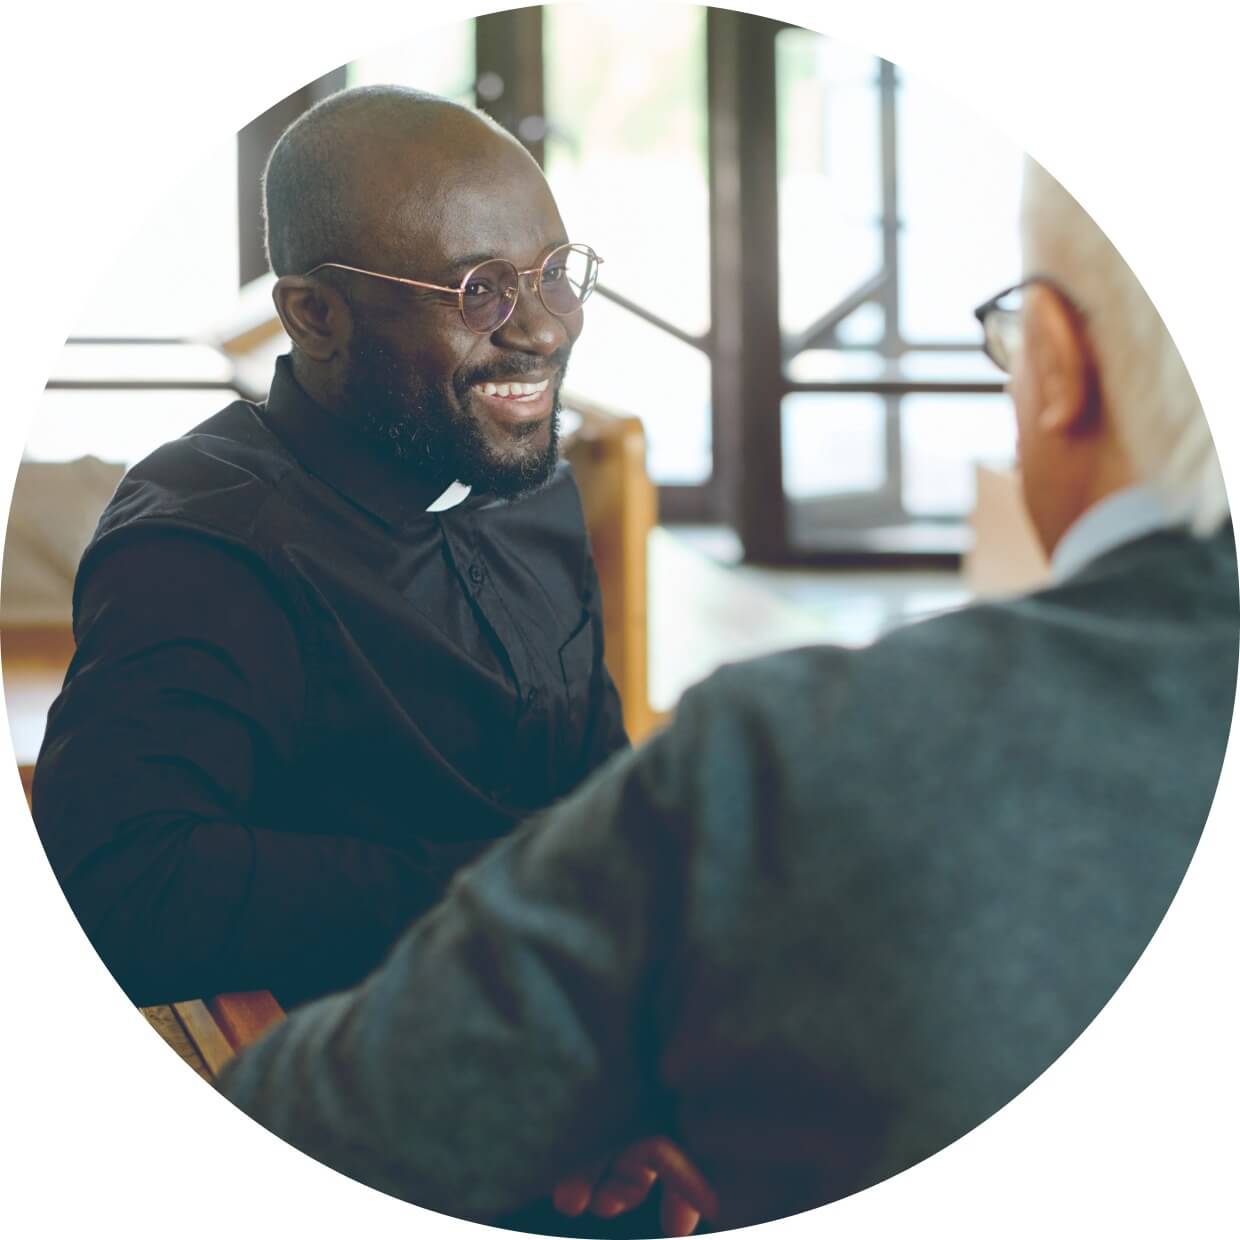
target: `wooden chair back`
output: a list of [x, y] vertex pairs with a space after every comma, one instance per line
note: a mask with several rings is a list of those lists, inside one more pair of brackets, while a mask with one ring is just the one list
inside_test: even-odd
[[646, 471], [646, 445], [643, 425], [638, 417], [619, 414], [566, 394], [563, 401], [565, 408], [580, 415], [582, 424], [566, 439], [564, 453], [572, 464], [581, 494], [586, 523], [598, 572], [602, 596], [607, 665], [621, 697], [627, 731], [635, 744], [643, 740], [658, 721], [649, 701], [648, 604], [648, 548], [650, 534], [657, 522], [657, 493]]

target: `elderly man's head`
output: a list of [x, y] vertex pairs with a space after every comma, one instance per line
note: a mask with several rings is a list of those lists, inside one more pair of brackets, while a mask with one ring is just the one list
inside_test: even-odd
[[1030, 159], [1026, 165], [1022, 218], [1024, 261], [1027, 284], [1010, 360], [1012, 396], [1016, 407], [1022, 480], [1027, 506], [1043, 545], [1051, 551], [1075, 519], [1095, 502], [1128, 485], [1142, 482], [1157, 487], [1172, 516], [1203, 534], [1217, 527], [1228, 511], [1222, 477], [1201, 406], [1181, 358], [1163, 322], [1127, 264], [1080, 205], [1044, 170]]
[[[293, 344], [298, 377], [319, 402], [357, 421], [359, 428], [426, 479], [445, 482], [458, 478], [495, 494], [513, 495], [543, 482], [555, 465], [559, 387], [583, 317], [572, 299], [537, 292], [534, 278], [524, 276], [510, 316], [498, 326], [463, 316], [459, 295], [383, 278], [387, 276], [455, 289], [479, 262], [497, 257], [528, 273], [569, 240], [545, 180], [530, 154], [492, 122], [469, 108], [398, 86], [344, 91], [311, 109], [286, 131], [271, 154], [264, 183], [268, 254], [277, 279], [275, 301]], [[513, 306], [511, 287], [494, 294]]]

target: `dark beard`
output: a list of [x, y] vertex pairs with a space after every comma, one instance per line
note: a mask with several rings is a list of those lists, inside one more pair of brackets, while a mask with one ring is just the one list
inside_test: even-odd
[[[548, 443], [541, 452], [524, 453], [514, 460], [499, 459], [473, 420], [454, 410], [443, 393], [429, 386], [402, 364], [389, 345], [355, 320], [350, 350], [350, 367], [343, 391], [345, 407], [361, 433], [385, 454], [401, 462], [418, 480], [444, 486], [459, 480], [481, 493], [509, 499], [537, 490], [549, 481], [558, 462], [560, 418], [559, 381], [557, 376]], [[458, 401], [464, 404], [470, 385], [493, 377], [480, 372], [455, 385]], [[514, 430], [514, 441], [534, 435], [542, 428], [536, 424]]]

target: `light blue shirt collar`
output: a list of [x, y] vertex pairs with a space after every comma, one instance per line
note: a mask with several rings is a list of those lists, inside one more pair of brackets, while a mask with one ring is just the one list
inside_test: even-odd
[[1119, 546], [1174, 524], [1158, 492], [1150, 486], [1132, 486], [1108, 496], [1091, 507], [1069, 528], [1056, 547], [1051, 558], [1050, 569], [1052, 581], [1059, 583], [1076, 574], [1087, 564]]

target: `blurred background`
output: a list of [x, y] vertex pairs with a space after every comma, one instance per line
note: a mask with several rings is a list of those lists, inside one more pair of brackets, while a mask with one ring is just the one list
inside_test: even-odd
[[259, 208], [261, 170], [280, 131], [315, 101], [349, 84], [404, 82], [485, 108], [522, 140], [544, 167], [572, 239], [590, 243], [607, 261], [568, 375], [573, 397], [642, 420], [646, 473], [658, 492], [642, 618], [649, 633], [649, 694], [656, 711], [670, 710], [683, 687], [724, 660], [816, 640], [863, 644], [896, 624], [1036, 581], [1043, 569], [1015, 499], [1013, 422], [999, 375], [982, 356], [972, 308], [1019, 275], [1017, 229], [1021, 154], [970, 111], [862, 50], [763, 18], [701, 7], [562, 3], [517, 9], [437, 28], [344, 65], [274, 106], [168, 190], [95, 292], [46, 388], [23, 459], [11, 519], [0, 620], [6, 628], [65, 623], [75, 561], [122, 469], [240, 396], [260, 400], [285, 341], [273, 319]]

